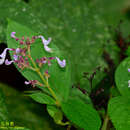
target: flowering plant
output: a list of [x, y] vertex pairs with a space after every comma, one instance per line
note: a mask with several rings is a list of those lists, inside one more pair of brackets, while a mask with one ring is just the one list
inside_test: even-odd
[[[102, 130], [106, 129], [108, 121], [110, 120], [108, 116], [109, 115], [115, 125], [117, 120], [113, 119], [114, 117], [113, 106], [122, 108], [126, 114], [125, 108], [129, 108], [129, 103], [130, 83], [129, 76], [130, 68], [129, 70], [130, 63], [129, 65], [130, 58], [125, 59], [119, 66], [116, 71], [115, 75], [115, 79], [118, 90], [112, 87], [111, 91], [110, 100], [108, 104], [108, 109], [104, 115], [104, 111], [97, 111], [93, 106], [92, 101], [90, 97], [92, 98], [92, 80], [97, 70], [100, 70], [100, 67], [97, 68], [89, 78], [88, 73], [84, 73], [84, 78], [86, 78], [90, 81], [91, 93], [83, 90], [71, 88], [71, 73], [69, 64], [69, 60], [62, 58], [64, 57], [60, 50], [52, 42], [50, 37], [47, 41], [43, 36], [36, 33], [31, 30], [27, 27], [13, 21], [9, 20], [8, 22], [7, 35], [8, 48], [5, 48], [3, 52], [0, 55], [0, 65], [4, 64], [7, 65], [14, 64], [20, 72], [27, 80], [24, 82], [26, 86], [30, 85], [34, 88], [37, 88], [37, 90], [31, 92], [31, 94], [28, 94], [32, 99], [39, 103], [47, 105], [47, 110], [49, 114], [54, 120], [55, 123], [63, 126], [67, 126], [68, 130], [74, 125], [79, 128], [83, 128], [86, 130], [99, 130], [101, 126], [101, 119], [99, 114], [104, 116], [100, 116], [105, 120], [102, 126]], [[11, 56], [11, 61], [6, 56], [8, 50]], [[67, 118], [64, 122], [64, 114]], [[118, 102], [118, 101], [122, 101], [122, 104]], [[124, 77], [121, 77], [123, 73]], [[126, 119], [126, 116], [122, 117]], [[130, 127], [126, 125], [126, 128]], [[101, 91], [105, 91], [103, 89]], [[114, 93], [116, 90], [116, 94]], [[118, 89], [120, 92], [119, 94]]]
[[[1, 57], [0, 62], [0, 64], [10, 65], [10, 64], [14, 63], [16, 67], [27, 79], [25, 82], [26, 85], [32, 84], [32, 87], [36, 87], [40, 90], [32, 92], [33, 93], [28, 95], [36, 101], [42, 104], [47, 104], [47, 111], [57, 124], [62, 125], [67, 125], [69, 130], [72, 123], [69, 121], [63, 121], [63, 115], [65, 114], [72, 122], [77, 124], [79, 127], [84, 128], [90, 127], [94, 128], [88, 123], [88, 126], [86, 126], [86, 119], [84, 113], [86, 112], [88, 113], [87, 118], [88, 121], [95, 122], [97, 125], [94, 127], [95, 130], [100, 128], [100, 119], [98, 114], [93, 108], [90, 104], [91, 104], [90, 98], [89, 100], [89, 104], [85, 104], [79, 97], [77, 101], [77, 99], [76, 95], [74, 93], [70, 93], [74, 95], [69, 96], [71, 83], [71, 76], [69, 66], [69, 62], [64, 59], [60, 51], [56, 46], [51, 43], [51, 37], [47, 40], [41, 35], [36, 34], [36, 33], [24, 26], [17, 23], [13, 21], [9, 20], [8, 28], [7, 30], [7, 34], [8, 48], [6, 48], [0, 56]], [[6, 55], [7, 51], [9, 51], [11, 55], [12, 59], [13, 60], [7, 60]], [[81, 111], [82, 108], [82, 116], [80, 117], [79, 115], [75, 115], [75, 112], [80, 111]], [[81, 124], [79, 119], [78, 121], [77, 118], [82, 118], [84, 117], [84, 121], [83, 119]], [[94, 120], [88, 115], [92, 114], [95, 118]], [[82, 97], [83, 94], [78, 92]], [[73, 115], [72, 117], [70, 116]]]

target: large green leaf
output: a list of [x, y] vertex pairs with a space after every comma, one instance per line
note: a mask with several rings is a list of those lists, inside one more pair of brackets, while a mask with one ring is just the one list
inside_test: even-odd
[[[71, 62], [74, 81], [79, 82], [88, 87], [89, 81], [83, 82], [82, 78], [82, 72], [86, 71], [90, 72], [98, 65], [104, 66], [103, 68], [107, 66], [104, 61], [102, 57], [102, 53], [104, 48], [104, 43], [109, 39], [111, 39], [111, 36], [108, 27], [100, 16], [100, 13], [97, 13], [95, 7], [91, 8], [88, 1], [85, 0], [79, 1], [72, 0], [68, 2], [64, 0], [60, 1], [60, 2], [53, 0], [51, 2], [48, 0], [40, 1], [42, 0], [33, 1], [30, 0], [30, 6], [21, 1], [13, 0], [0, 0], [0, 18], [1, 16], [0, 34], [1, 40], [5, 39], [5, 29], [7, 24], [6, 19], [8, 17], [20, 23], [25, 25], [38, 32], [43, 32], [46, 36], [50, 36], [54, 39], [53, 43], [59, 46], [64, 52]], [[103, 77], [104, 77], [104, 73], [100, 72], [102, 73], [97, 73], [93, 86], [100, 82]], [[115, 56], [115, 51], [112, 51], [114, 45], [112, 40], [109, 45], [110, 47], [109, 51], [111, 52], [113, 59]], [[32, 5], [33, 9], [30, 9]]]
[[128, 86], [128, 80], [130, 80], [130, 72], [128, 72], [128, 68], [130, 68], [130, 57], [128, 58], [126, 58], [118, 67], [115, 74], [115, 79], [117, 87], [122, 95], [127, 96], [125, 95], [130, 96], [130, 88]]
[[[3, 92], [5, 96], [5, 100], [8, 111], [8, 116], [10, 116], [10, 121], [13, 121], [15, 125], [15, 126], [26, 127], [30, 129], [31, 130], [64, 130], [64, 128], [62, 127], [60, 127], [53, 122], [53, 121], [49, 116], [44, 105], [39, 104], [32, 100], [27, 96], [24, 96], [24, 94], [20, 92], [15, 90], [15, 89], [10, 86], [0, 83], [0, 88]], [[18, 85], [17, 87], [19, 87]], [[1, 110], [1, 106], [0, 108]], [[6, 121], [8, 121], [7, 119]]]
[[112, 119], [113, 124], [116, 129], [117, 130], [130, 130], [130, 98], [125, 97], [121, 96], [123, 97], [119, 96], [121, 97], [116, 97], [111, 99], [108, 106], [108, 113], [110, 117], [111, 121]]
[[[40, 69], [42, 70], [40, 70], [42, 74], [46, 71], [44, 70], [48, 70], [50, 76], [49, 81], [50, 86], [56, 94], [56, 95], [59, 99], [60, 100], [66, 100], [68, 96], [69, 92], [70, 82], [70, 73], [68, 60], [67, 59], [67, 64], [65, 68], [60, 68], [55, 59], [54, 61], [53, 59], [51, 67], [48, 67], [46, 64], [45, 66]], [[12, 39], [10, 35], [12, 31], [16, 32], [17, 37], [21, 37], [23, 36], [27, 37], [31, 37], [39, 34], [37, 34], [30, 29], [25, 26], [24, 26], [13, 21], [10, 21], [9, 19], [9, 24], [7, 30], [7, 37], [8, 47], [11, 48], [18, 48], [19, 46], [19, 44], [13, 39]], [[61, 54], [58, 48], [52, 43], [50, 45], [51, 48], [53, 49], [54, 53], [49, 53], [45, 52], [43, 45], [40, 39], [37, 39], [35, 43], [31, 47], [31, 55], [34, 61], [38, 58], [40, 58], [44, 56], [49, 57], [57, 57], [55, 56], [62, 58]], [[41, 82], [43, 82], [42, 81], [39, 76], [34, 71], [27, 69], [21, 70], [18, 68], [19, 71], [29, 80], [37, 80]], [[43, 89], [45, 89], [44, 87]]]
[[[103, 52], [104, 48], [104, 44], [106, 44], [108, 39], [111, 39], [111, 35], [107, 26], [104, 21], [100, 16], [100, 14], [94, 9], [96, 8], [91, 8], [88, 1], [84, 0], [80, 1], [73, 0], [69, 1], [64, 0], [60, 1], [51, 0], [42, 0], [44, 1], [38, 0], [36, 2], [33, 0], [29, 3], [33, 8], [34, 11], [37, 12], [38, 16], [42, 23], [46, 24], [46, 29], [43, 30], [44, 34], [46, 32], [54, 37], [54, 42], [59, 48], [63, 50], [66, 55], [69, 59], [71, 63], [72, 68], [72, 73], [73, 81], [77, 83], [78, 82], [84, 84], [88, 84], [84, 86], [89, 86], [89, 81], [83, 82], [82, 77], [84, 71], [90, 72], [94, 69], [99, 65], [103, 66], [102, 67], [102, 68], [107, 67], [107, 65], [104, 61], [102, 57]], [[93, 86], [97, 85], [101, 80], [104, 77], [105, 73], [101, 72], [95, 76]], [[111, 46], [109, 50], [110, 51], [112, 55], [112, 59], [113, 59], [115, 51], [112, 51], [115, 44], [111, 40], [108, 46], [112, 45]]]
[[84, 130], [98, 130], [100, 129], [101, 121], [99, 116], [97, 112], [91, 105], [87, 104], [85, 104], [82, 100], [78, 99], [69, 99], [71, 100], [67, 100], [69, 101], [65, 103], [62, 103], [62, 107], [61, 105], [63, 111], [69, 120], [76, 125], [82, 128], [84, 128]]
[[84, 101], [84, 103], [93, 105], [92, 104], [92, 102], [89, 96], [87, 95], [89, 94], [83, 94], [85, 93], [81, 92], [82, 91], [77, 88], [71, 88], [70, 94], [69, 97], [71, 99], [82, 99], [80, 100]]

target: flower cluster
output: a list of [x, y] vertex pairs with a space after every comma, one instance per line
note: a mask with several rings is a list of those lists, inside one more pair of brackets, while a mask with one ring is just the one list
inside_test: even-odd
[[42, 65], [47, 63], [49, 67], [50, 65], [51, 67], [51, 60], [55, 59], [55, 57], [51, 57], [47, 58], [48, 57], [43, 57], [39, 59], [36, 59], [36, 61], [38, 64], [40, 68]]
[[21, 39], [15, 36], [16, 32], [12, 32], [11, 35], [11, 37], [15, 39], [17, 41], [19, 41], [20, 45], [29, 45], [35, 42], [35, 40], [37, 37], [38, 36], [33, 36], [31, 39], [28, 37], [25, 39], [24, 35]]
[[[41, 36], [34, 36], [31, 38], [27, 37], [26, 39], [24, 36], [22, 38], [18, 38], [15, 34], [16, 34], [16, 32], [12, 32], [11, 35], [11, 37], [17, 41], [18, 43], [19, 41], [19, 45], [21, 45], [24, 47], [13, 49], [15, 48], [5, 48], [1, 55], [0, 56], [0, 64], [1, 66], [4, 62], [6, 64], [4, 65], [9, 65], [13, 63], [14, 63], [21, 69], [28, 68], [34, 70], [34, 69], [30, 63], [29, 59], [31, 59], [31, 57], [28, 52], [30, 51], [31, 45], [31, 44], [35, 42], [36, 39], [40, 38], [42, 42], [44, 48], [46, 52], [51, 53], [53, 53], [52, 47], [51, 49], [48, 45], [50, 44], [51, 40], [51, 39], [50, 37], [47, 41], [43, 36], [39, 35]], [[66, 62], [65, 58], [62, 62], [58, 57], [49, 57], [43, 56], [42, 58], [36, 59], [36, 62], [40, 68], [41, 67], [43, 66], [41, 65], [48, 64], [48, 66], [51, 66], [52, 63], [51, 62], [52, 60], [56, 60], [60, 67], [63, 68], [66, 66]], [[38, 85], [42, 86], [41, 83], [40, 83], [36, 80], [28, 80], [30, 81], [25, 81], [25, 82], [26, 85], [30, 84], [34, 87], [36, 84], [40, 84]], [[13, 52], [13, 57], [11, 61], [10, 62], [7, 58], [6, 60], [6, 55], [8, 50]], [[49, 77], [48, 71], [46, 71], [45, 74], [46, 77]]]
[[13, 49], [13, 48], [9, 50], [13, 51], [13, 58], [10, 62], [8, 59], [5, 60], [5, 64], [8, 65], [10, 65], [12, 63], [16, 63], [18, 67], [22, 69], [26, 68], [30, 68], [30, 67], [27, 55], [27, 49], [25, 48], [21, 48]]
[[35, 80], [31, 80], [23, 82], [27, 85], [31, 84], [34, 88], [36, 85], [43, 86], [39, 81]]

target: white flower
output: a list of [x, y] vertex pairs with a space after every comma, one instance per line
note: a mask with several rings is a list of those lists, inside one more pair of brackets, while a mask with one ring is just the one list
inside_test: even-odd
[[52, 51], [52, 49], [48, 47], [49, 43], [51, 42], [51, 38], [50, 37], [47, 41], [43, 36], [42, 37], [41, 35], [37, 37], [42, 39], [42, 42], [44, 46], [44, 48], [46, 51], [51, 53]]
[[14, 61], [13, 60], [9, 61], [7, 58], [5, 61], [5, 65], [9, 65], [13, 63]]
[[57, 56], [56, 59], [61, 68], [64, 68], [66, 66], [66, 62], [65, 58], [62, 62]]
[[128, 80], [128, 86], [130, 89], [130, 80]]
[[9, 48], [5, 48], [1, 55], [0, 56], [0, 64], [1, 66], [4, 62], [6, 57], [7, 51], [8, 50], [12, 50]]
[[12, 38], [16, 39], [16, 35], [15, 37], [16, 32], [12, 32], [11, 35]]

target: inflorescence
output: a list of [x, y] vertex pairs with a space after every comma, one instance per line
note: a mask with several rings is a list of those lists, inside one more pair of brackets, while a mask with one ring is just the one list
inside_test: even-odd
[[[13, 63], [15, 63], [18, 67], [18, 68], [22, 69], [22, 70], [26, 68], [31, 69], [35, 71], [35, 67], [30, 64], [29, 59], [32, 60], [30, 49], [31, 49], [31, 44], [34, 44], [36, 39], [40, 38], [42, 42], [44, 50], [49, 53], [53, 53], [52, 47], [51, 49], [48, 45], [50, 44], [51, 40], [51, 38], [50, 37], [47, 41], [43, 36], [39, 35], [41, 36], [34, 36], [31, 38], [27, 37], [26, 39], [24, 36], [21, 38], [16, 37], [16, 32], [12, 32], [11, 35], [11, 37], [17, 41], [18, 43], [19, 41], [19, 45], [23, 47], [19, 48], [15, 48], [17, 49], [11, 48], [5, 48], [1, 55], [0, 56], [0, 64], [1, 66], [4, 62], [6, 64], [4, 65], [9, 65]], [[50, 62], [55, 59], [56, 59], [57, 62], [61, 68], [64, 68], [66, 65], [66, 61], [65, 59], [61, 61], [58, 57], [48, 57], [44, 56], [41, 58], [36, 59], [36, 60], [34, 64], [38, 65], [39, 68], [41, 68], [43, 64], [48, 64], [46, 65], [51, 66], [52, 63]], [[34, 88], [36, 84], [37, 85], [43, 86], [39, 81], [35, 80], [28, 80], [30, 81], [25, 81], [25, 83], [26, 85], [31, 84]], [[6, 55], [8, 50], [13, 52], [13, 58], [10, 62], [7, 58], [6, 60]], [[46, 70], [44, 74], [45, 77], [49, 78], [51, 76], [48, 74], [48, 70]]]

